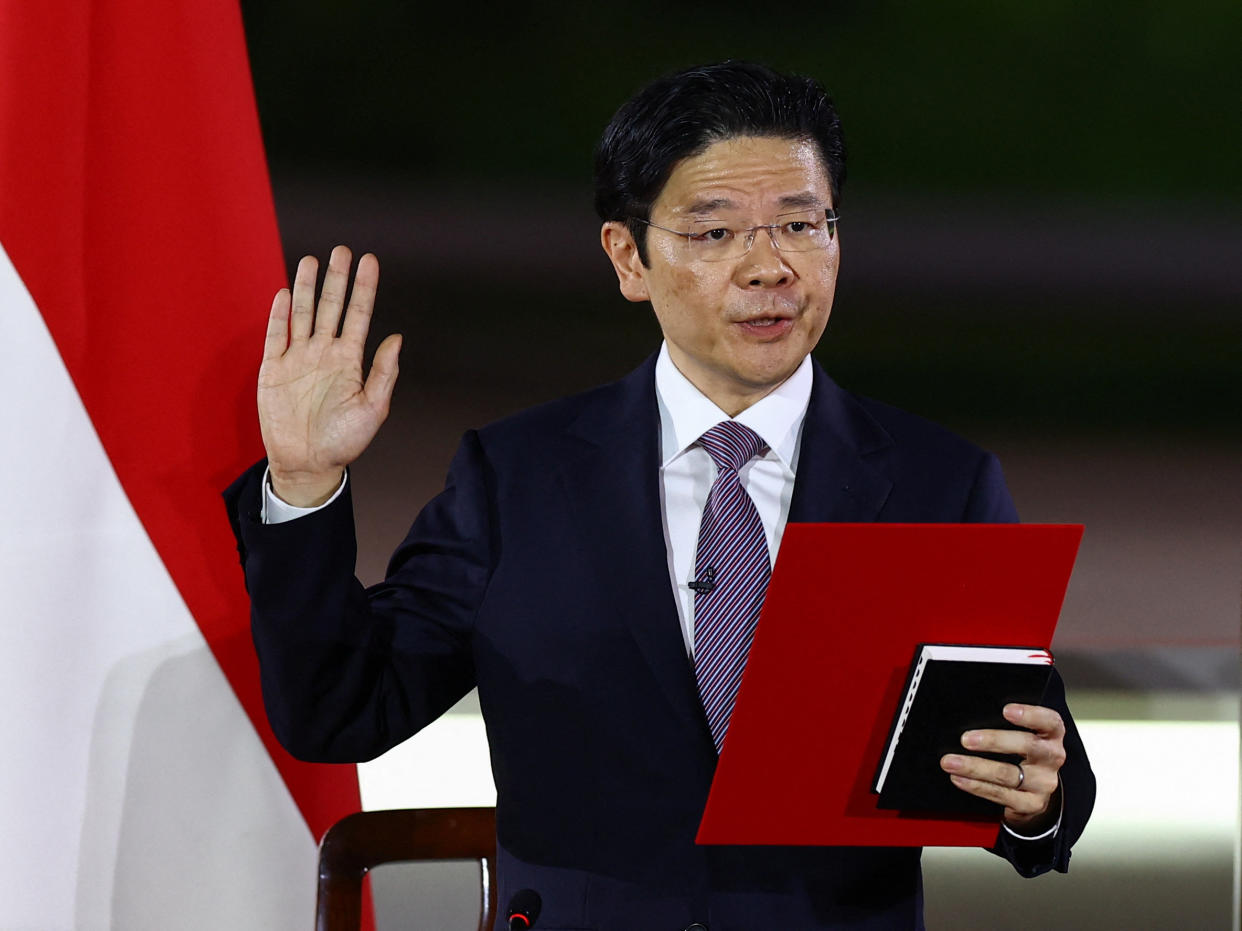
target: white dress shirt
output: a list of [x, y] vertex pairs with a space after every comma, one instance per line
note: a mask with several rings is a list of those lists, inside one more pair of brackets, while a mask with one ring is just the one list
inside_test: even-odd
[[770, 558], [774, 562], [786, 524], [793, 492], [803, 420], [808, 406], [813, 378], [809, 356], [785, 382], [733, 419], [695, 387], [674, 365], [664, 344], [656, 361], [655, 380], [660, 421], [661, 501], [667, 556], [687, 653], [693, 655], [694, 633], [694, 593], [688, 583], [694, 579], [698, 540], [703, 511], [718, 469], [705, 448], [695, 445], [700, 437], [718, 423], [732, 419], [756, 432], [768, 447], [762, 456], [756, 456], [739, 470], [739, 482], [754, 502], [765, 531]]

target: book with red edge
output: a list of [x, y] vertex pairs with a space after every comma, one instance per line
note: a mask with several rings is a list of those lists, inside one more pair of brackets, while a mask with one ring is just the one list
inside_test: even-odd
[[961, 735], [968, 730], [987, 729], [1020, 730], [1002, 716], [1006, 703], [1040, 704], [1051, 674], [1053, 660], [1049, 651], [1036, 648], [941, 644], [921, 644], [910, 666], [905, 693], [891, 727], [889, 738], [877, 770], [873, 789], [878, 795], [878, 808], [898, 810], [989, 815], [999, 815], [1003, 808], [995, 802], [964, 792], [952, 784], [939, 762], [948, 753], [967, 754], [1015, 764], [1021, 759], [1011, 754], [966, 750], [961, 743]]

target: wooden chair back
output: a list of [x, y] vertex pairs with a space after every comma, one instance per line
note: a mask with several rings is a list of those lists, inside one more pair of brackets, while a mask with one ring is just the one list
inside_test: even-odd
[[342, 819], [327, 830], [320, 844], [316, 931], [358, 931], [361, 922], [363, 877], [372, 867], [391, 862], [430, 860], [475, 859], [481, 862], [480, 931], [490, 931], [496, 915], [495, 856], [495, 808], [482, 808], [409, 809], [357, 812]]

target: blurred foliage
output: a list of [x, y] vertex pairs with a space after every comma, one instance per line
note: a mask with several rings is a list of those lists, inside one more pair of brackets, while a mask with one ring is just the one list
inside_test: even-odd
[[389, 0], [244, 0], [243, 7], [265, 134], [274, 169], [349, 167], [433, 177], [587, 181], [594, 140], [613, 111], [633, 90], [660, 72], [724, 57], [753, 58], [816, 76], [827, 84], [843, 111], [855, 176], [880, 185], [938, 191], [995, 190], [1242, 200], [1242, 119], [1242, 4], [1235, 0], [1143, 0], [1081, 3], [1073, 0], [887, 0], [805, 4], [631, 0], [623, 6], [537, 2], [508, 5], [419, 4]]

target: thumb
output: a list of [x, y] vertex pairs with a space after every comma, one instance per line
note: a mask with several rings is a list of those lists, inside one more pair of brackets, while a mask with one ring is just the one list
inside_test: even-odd
[[376, 351], [370, 372], [366, 380], [363, 390], [369, 404], [380, 410], [386, 415], [399, 370], [398, 359], [403, 337], [399, 334], [391, 334], [382, 341]]

